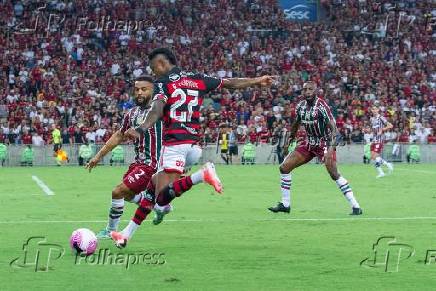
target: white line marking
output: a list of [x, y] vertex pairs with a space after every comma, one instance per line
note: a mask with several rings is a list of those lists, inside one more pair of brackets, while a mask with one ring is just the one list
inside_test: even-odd
[[[205, 219], [188, 219], [184, 220], [172, 219], [166, 219], [165, 222], [206, 222], [204, 223], [213, 222], [220, 222], [218, 223], [226, 222], [233, 223], [238, 222], [250, 222], [287, 221], [294, 222], [309, 221], [309, 222], [316, 221], [351, 221], [355, 222], [360, 221], [393, 221], [416, 220], [436, 220], [436, 217], [359, 217], [354, 217], [352, 218], [304, 218], [264, 219], [242, 220], [223, 220], [215, 219], [217, 220]], [[0, 224], [27, 224], [60, 223], [107, 223], [107, 220], [46, 220], [24, 221], [0, 221]], [[129, 220], [121, 220], [124, 222], [129, 222]]]
[[396, 168], [394, 168], [394, 174], [396, 170], [405, 171], [421, 173], [430, 174], [436, 175], [436, 171], [430, 171], [424, 170], [412, 169]]
[[32, 178], [37, 184], [45, 193], [47, 195], [55, 195], [55, 193], [41, 180], [36, 176], [32, 175]]

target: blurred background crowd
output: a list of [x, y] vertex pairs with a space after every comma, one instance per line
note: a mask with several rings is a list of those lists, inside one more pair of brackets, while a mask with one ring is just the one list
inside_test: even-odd
[[[0, 143], [44, 145], [52, 142], [52, 131], [55, 126], [60, 130], [63, 143], [104, 143], [119, 126], [124, 113], [134, 105], [130, 81], [141, 74], [150, 74], [147, 55], [154, 48], [163, 46], [173, 48], [182, 69], [199, 71], [223, 78], [253, 76], [271, 74], [280, 76], [280, 82], [271, 89], [223, 90], [210, 94], [203, 104], [203, 121], [204, 143], [216, 143], [220, 132], [230, 133], [240, 144], [249, 138], [254, 144], [280, 142], [280, 136], [284, 136], [295, 116], [294, 110], [304, 81], [313, 80], [320, 86], [320, 97], [325, 98], [331, 107], [339, 129], [348, 143], [370, 142], [371, 136], [366, 130], [369, 126], [369, 106], [377, 101], [383, 114], [395, 127], [386, 134], [387, 141], [428, 143], [436, 143], [435, 34], [432, 18], [436, 17], [436, 10], [430, 1], [407, 0], [397, 1], [371, 0], [320, 0], [320, 21], [313, 23], [297, 23], [286, 20], [276, 0], [189, 0], [111, 1], [97, 0], [57, 1], [4, 1], [0, 2]], [[109, 20], [138, 21], [129, 29], [112, 29]], [[107, 25], [106, 29], [96, 29], [96, 25]]]

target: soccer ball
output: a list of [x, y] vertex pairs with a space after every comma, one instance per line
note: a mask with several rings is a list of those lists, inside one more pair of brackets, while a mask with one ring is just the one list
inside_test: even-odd
[[97, 243], [98, 241], [95, 234], [90, 230], [85, 228], [81, 228], [74, 231], [73, 232], [70, 238], [70, 245], [73, 251], [74, 251], [78, 254], [90, 255], [94, 253], [97, 247]]

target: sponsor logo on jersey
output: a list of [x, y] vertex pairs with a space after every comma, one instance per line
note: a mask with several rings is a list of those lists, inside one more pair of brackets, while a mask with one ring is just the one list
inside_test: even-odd
[[180, 79], [180, 75], [178, 74], [171, 74], [170, 76], [169, 74], [169, 79], [173, 82], [178, 81]]

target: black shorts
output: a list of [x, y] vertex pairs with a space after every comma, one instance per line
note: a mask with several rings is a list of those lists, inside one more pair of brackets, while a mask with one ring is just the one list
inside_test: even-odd
[[237, 156], [238, 154], [238, 146], [236, 145], [232, 146], [230, 146], [229, 149], [229, 153], [230, 155], [234, 155]]
[[226, 149], [221, 149], [221, 153], [223, 154], [227, 154], [228, 152], [228, 150]]
[[61, 144], [54, 144], [53, 151], [56, 152], [61, 148]]

